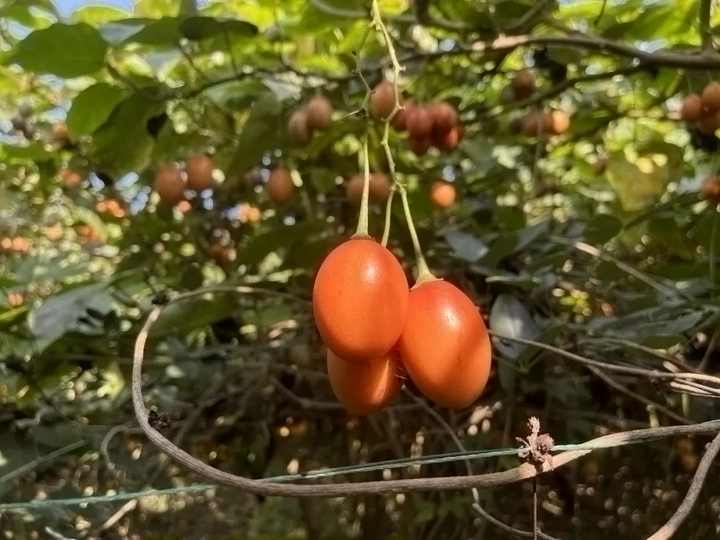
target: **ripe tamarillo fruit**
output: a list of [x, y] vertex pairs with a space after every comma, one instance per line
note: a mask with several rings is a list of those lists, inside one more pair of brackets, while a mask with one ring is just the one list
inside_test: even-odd
[[368, 362], [380, 357], [394, 347], [402, 331], [409, 300], [409, 287], [406, 275], [397, 258], [385, 247], [368, 236], [353, 236], [333, 249], [323, 261], [317, 272], [313, 287], [313, 314], [319, 334], [328, 348], [339, 357], [350, 362]]
[[307, 125], [310, 130], [324, 131], [330, 128], [332, 121], [333, 107], [328, 99], [321, 95], [316, 95], [308, 102], [305, 108], [307, 116]]
[[308, 119], [308, 113], [306, 109], [300, 109], [293, 112], [288, 119], [287, 130], [292, 142], [298, 146], [306, 146], [312, 139], [313, 133], [309, 126]]
[[391, 113], [395, 106], [395, 102], [394, 87], [392, 83], [386, 80], [383, 80], [375, 86], [369, 100], [369, 114], [376, 120], [386, 120]]
[[407, 111], [405, 120], [407, 128], [407, 130], [412, 138], [418, 139], [430, 136], [433, 126], [433, 116], [428, 107], [421, 105], [416, 105]]
[[391, 402], [398, 394], [403, 383], [399, 375], [399, 356], [396, 349], [392, 349], [380, 357], [365, 363], [349, 362], [340, 358], [328, 349], [326, 356], [327, 369], [331, 387], [336, 398], [348, 412], [357, 415], [364, 415], [379, 411]]
[[405, 369], [411, 379], [422, 393], [437, 404], [454, 409], [462, 409], [468, 407], [480, 396], [488, 381], [492, 359], [490, 338], [485, 324], [477, 308], [469, 297], [449, 282], [439, 279], [433, 279], [419, 282], [410, 290], [408, 309], [398, 346]]
[[681, 119], [687, 122], [694, 122], [700, 119], [703, 111], [703, 99], [697, 94], [688, 94], [683, 100], [680, 112]]
[[200, 192], [213, 187], [214, 180], [213, 177], [214, 164], [211, 157], [204, 153], [200, 152], [193, 155], [187, 159], [185, 166], [185, 170], [187, 178], [187, 187], [197, 192]]
[[154, 179], [154, 188], [162, 202], [170, 205], [174, 205], [184, 199], [185, 181], [182, 172], [177, 165], [173, 163], [161, 165], [157, 170]]

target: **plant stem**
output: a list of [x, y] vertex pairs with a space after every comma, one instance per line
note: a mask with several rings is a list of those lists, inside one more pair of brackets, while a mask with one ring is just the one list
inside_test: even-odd
[[369, 236], [369, 185], [370, 181], [369, 162], [368, 139], [368, 135], [366, 132], [363, 138], [363, 147], [362, 151], [363, 161], [364, 180], [358, 222], [354, 236]]
[[430, 270], [426, 262], [423, 254], [412, 218], [407, 197], [407, 192], [403, 186], [398, 183], [397, 188], [399, 190], [414, 250], [415, 254], [418, 274], [416, 280], [416, 286], [426, 281], [437, 279]]
[[386, 247], [389, 239], [390, 230], [391, 226], [391, 212], [393, 199], [395, 191], [394, 187], [390, 190], [386, 204], [385, 215], [385, 221], [382, 239], [380, 244]]

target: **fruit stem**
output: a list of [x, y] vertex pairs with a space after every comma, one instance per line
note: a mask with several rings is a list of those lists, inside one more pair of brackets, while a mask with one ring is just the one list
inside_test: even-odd
[[404, 67], [399, 63], [395, 49], [388, 31], [382, 20], [379, 4], [379, 0], [372, 0], [371, 12], [372, 14], [372, 20], [371, 25], [378, 30], [382, 37], [393, 68], [393, 81], [392, 81], [394, 97], [394, 102], [393, 109], [384, 122], [384, 128], [381, 143], [385, 149], [388, 162], [389, 171], [393, 182], [397, 182], [395, 171], [395, 164], [390, 151], [389, 144], [389, 140], [390, 126], [393, 119], [398, 112], [404, 108], [400, 103], [400, 95], [399, 84], [400, 74], [404, 71]]
[[363, 150], [362, 148], [364, 178], [362, 194], [358, 222], [354, 236], [369, 236], [369, 187], [370, 179], [369, 162], [368, 139], [367, 131], [363, 138]]
[[385, 213], [385, 220], [383, 234], [381, 242], [382, 246], [386, 247], [389, 239], [390, 230], [391, 226], [391, 212], [393, 199], [395, 191], [394, 185], [389, 192], [386, 204]]
[[417, 270], [418, 274], [416, 280], [416, 285], [428, 281], [438, 279], [432, 273], [429, 268], [424, 257], [419, 241], [412, 217], [409, 204], [407, 197], [407, 191], [403, 186], [398, 184], [397, 188], [400, 192], [402, 202], [405, 215], [415, 254]]

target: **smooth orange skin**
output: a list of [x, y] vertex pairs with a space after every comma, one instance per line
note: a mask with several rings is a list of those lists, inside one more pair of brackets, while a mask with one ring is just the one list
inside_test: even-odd
[[377, 359], [361, 364], [346, 361], [336, 355], [328, 349], [326, 356], [327, 369], [332, 390], [336, 398], [349, 413], [356, 415], [364, 415], [379, 411], [397, 397], [402, 386], [402, 381], [399, 375], [399, 362], [397, 350], [393, 349]]
[[489, 378], [492, 356], [488, 331], [478, 310], [469, 297], [449, 282], [440, 279], [418, 283], [411, 290], [408, 312], [398, 346], [404, 366], [410, 378], [425, 396], [439, 405], [454, 409], [463, 409], [473, 404], [483, 391]]
[[332, 250], [319, 267], [313, 287], [313, 313], [317, 328], [326, 346], [338, 356], [349, 362], [368, 362], [380, 357], [394, 347], [402, 331], [409, 300], [409, 285], [402, 267], [396, 257], [388, 250], [370, 237], [355, 237], [344, 242]]

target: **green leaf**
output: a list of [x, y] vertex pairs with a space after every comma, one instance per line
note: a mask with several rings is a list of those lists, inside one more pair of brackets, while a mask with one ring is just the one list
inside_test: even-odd
[[622, 222], [615, 216], [608, 214], [596, 214], [587, 224], [584, 233], [586, 240], [593, 244], [605, 244], [619, 233], [622, 228]]
[[88, 24], [82, 23], [73, 24], [55, 23], [49, 27], [33, 32], [17, 44], [6, 62], [17, 64], [26, 70], [39, 73], [48, 73], [64, 78], [73, 78], [92, 74], [103, 68], [107, 51], [108, 45], [97, 30]]
[[489, 250], [488, 246], [476, 237], [472, 235], [457, 229], [449, 230], [445, 235], [445, 239], [453, 251], [459, 258], [471, 263], [477, 262], [485, 256]]
[[222, 35], [237, 37], [242, 36], [251, 37], [257, 35], [259, 29], [254, 25], [245, 21], [230, 19], [221, 20], [212, 17], [198, 16], [193, 16], [186, 19], [182, 22], [179, 28], [181, 36], [193, 41], [198, 41]]
[[514, 390], [517, 373], [520, 366], [516, 366], [517, 359], [527, 346], [516, 342], [502, 340], [500, 336], [506, 336], [510, 338], [518, 338], [530, 340], [534, 340], [540, 332], [530, 313], [520, 300], [512, 295], [503, 293], [499, 295], [493, 304], [489, 317], [489, 326], [495, 334], [493, 342], [497, 349], [506, 357], [507, 361], [499, 365], [498, 372], [500, 383], [504, 390], [509, 393]]
[[123, 98], [127, 96], [127, 91], [119, 87], [104, 83], [97, 83], [82, 91], [74, 100], [67, 116], [66, 123], [70, 134], [75, 137], [91, 134], [107, 121], [114, 109]]
[[50, 159], [54, 154], [42, 143], [37, 141], [22, 145], [14, 145], [8, 144], [0, 145], [0, 153], [6, 160], [27, 160], [40, 161]]
[[169, 305], [164, 309], [156, 322], [150, 329], [150, 336], [156, 338], [171, 335], [183, 335], [211, 324], [232, 315], [237, 308], [237, 295], [230, 293], [208, 293], [208, 294], [195, 296], [183, 301], [179, 301]]
[[252, 107], [248, 118], [237, 140], [237, 151], [226, 172], [226, 177], [234, 177], [256, 165], [266, 151], [272, 149], [280, 138], [278, 127], [280, 123], [281, 108], [280, 104], [273, 94], [268, 92], [257, 100]]
[[49, 297], [28, 314], [28, 326], [35, 337], [37, 350], [42, 351], [69, 331], [74, 329], [89, 307], [104, 311], [112, 299], [105, 291], [107, 284], [103, 282], [95, 282], [79, 286]]
[[154, 99], [145, 91], [132, 94], [120, 102], [105, 123], [94, 133], [92, 142], [95, 158], [99, 169], [109, 174], [114, 174], [120, 176], [128, 172], [144, 169], [147, 165], [153, 149], [154, 140], [148, 132], [146, 126], [149, 119], [165, 111], [165, 101]]

